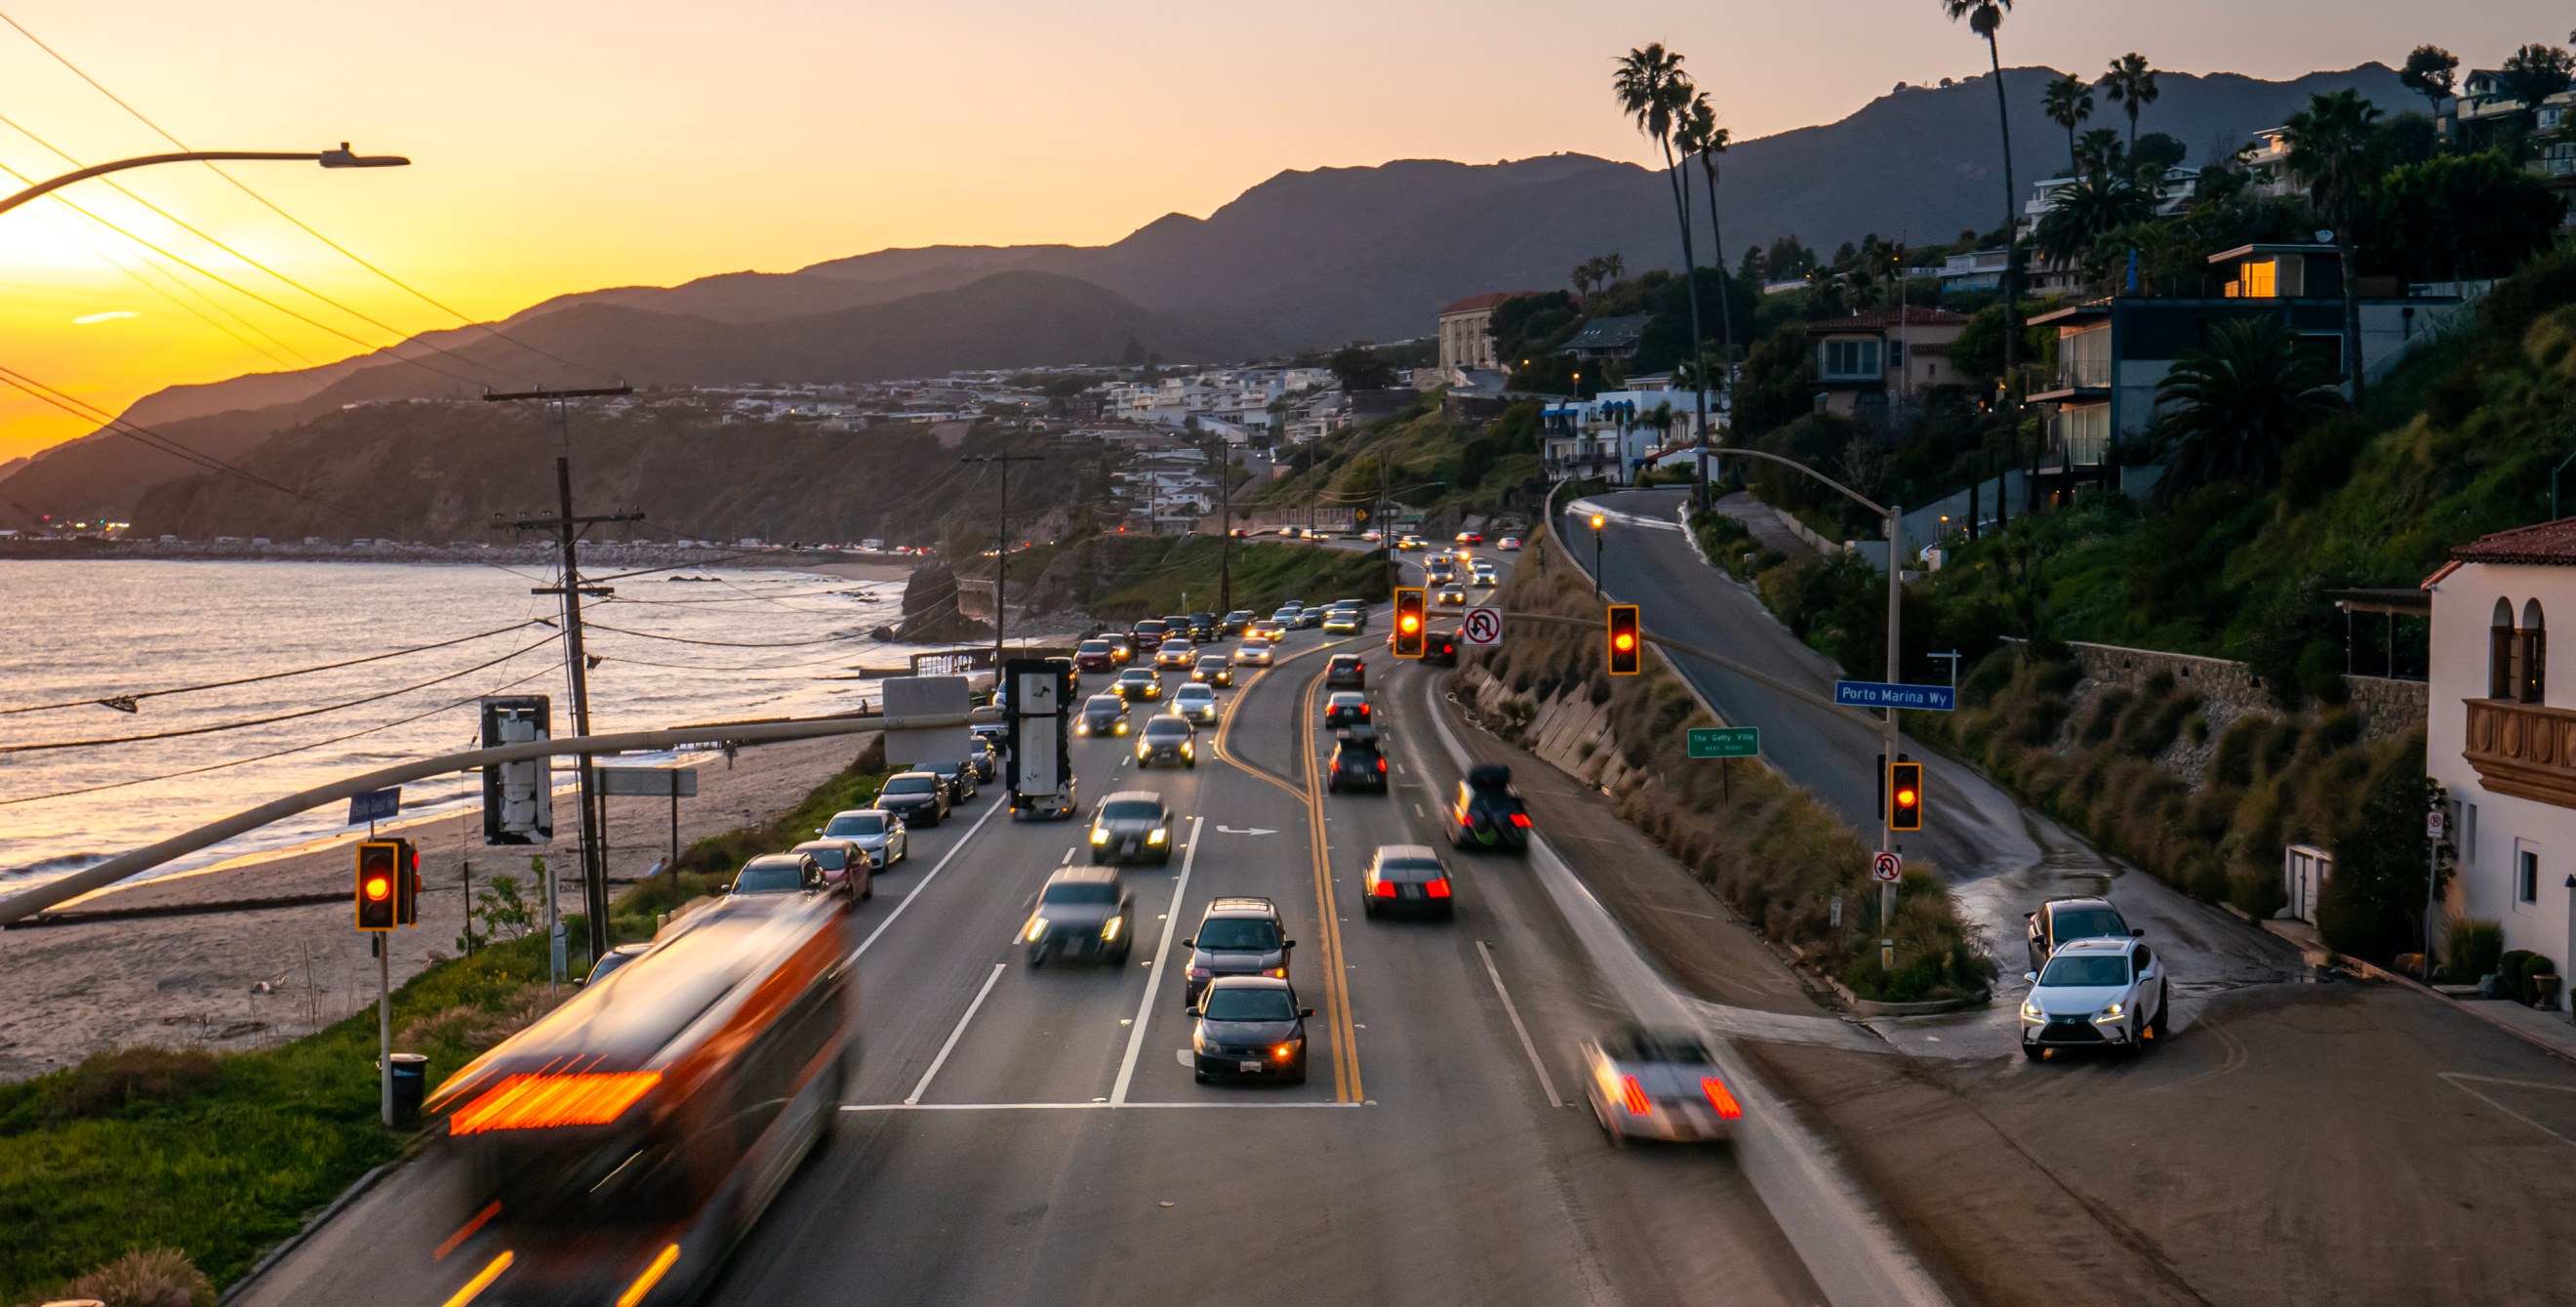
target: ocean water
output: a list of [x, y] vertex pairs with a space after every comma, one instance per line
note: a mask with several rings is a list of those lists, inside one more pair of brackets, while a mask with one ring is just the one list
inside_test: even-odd
[[[552, 581], [550, 569], [454, 565], [259, 562], [47, 561], [0, 563], [0, 747], [67, 743], [70, 747], [0, 752], [0, 894], [22, 889], [276, 797], [412, 758], [479, 747], [478, 697], [494, 693], [551, 695], [557, 736], [573, 734], [563, 657], [555, 626], [532, 625], [439, 649], [245, 685], [161, 693], [412, 648], [560, 615], [558, 599], [529, 592]], [[678, 573], [715, 582], [673, 582], [666, 572], [614, 580], [615, 597], [585, 602], [594, 731], [612, 732], [714, 720], [848, 711], [877, 693], [857, 668], [902, 665], [911, 648], [874, 643], [865, 633], [899, 619], [901, 587], [774, 570], [685, 567]], [[164, 874], [343, 832], [344, 804], [218, 844], [162, 869]], [[462, 774], [404, 786], [404, 818], [479, 802], [479, 779]], [[222, 727], [269, 717], [287, 720], [122, 744], [113, 738]], [[95, 703], [133, 695], [131, 714]]]

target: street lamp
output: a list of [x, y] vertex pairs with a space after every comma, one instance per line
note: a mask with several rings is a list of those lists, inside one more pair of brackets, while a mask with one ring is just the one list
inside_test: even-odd
[[1606, 593], [1602, 567], [1603, 529], [1605, 525], [1605, 515], [1597, 512], [1590, 516], [1589, 524], [1594, 534], [1596, 550], [1596, 564], [1594, 573], [1596, 584], [1596, 596]]
[[239, 161], [283, 161], [318, 162], [324, 169], [372, 168], [409, 166], [410, 160], [402, 156], [362, 156], [352, 153], [346, 141], [336, 149], [310, 153], [222, 151], [194, 151], [141, 156], [86, 167], [29, 187], [0, 201], [0, 214], [77, 181], [128, 169], [168, 163]]

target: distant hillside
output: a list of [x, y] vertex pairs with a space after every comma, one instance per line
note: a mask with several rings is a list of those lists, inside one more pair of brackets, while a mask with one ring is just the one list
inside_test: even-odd
[[[172, 388], [138, 401], [130, 415], [225, 457], [286, 426], [356, 399], [601, 383], [604, 373], [640, 384], [763, 380], [861, 380], [980, 367], [1104, 361], [1132, 335], [1169, 358], [1223, 358], [1428, 334], [1438, 305], [1485, 289], [1562, 286], [1568, 269], [1592, 255], [1618, 253], [1632, 272], [1679, 263], [1664, 180], [1634, 165], [1563, 153], [1481, 166], [1428, 160], [1279, 173], [1202, 219], [1169, 214], [1110, 246], [932, 247], [884, 250], [785, 273], [733, 272], [667, 288], [623, 287], [554, 297], [499, 324], [540, 354], [475, 327], [429, 334], [394, 349], [313, 369]], [[1726, 258], [1787, 233], [1826, 250], [1871, 231], [1928, 245], [1999, 225], [2004, 215], [1991, 81], [1981, 76], [1943, 88], [1900, 87], [1840, 121], [1740, 143], [1725, 158]], [[2283, 82], [2166, 72], [2140, 126], [2178, 137], [2201, 162], [2286, 118], [2316, 92], [2351, 86], [2392, 111], [2420, 104], [2377, 63]], [[121, 512], [146, 487], [186, 466], [119, 437], [95, 437], [50, 451], [0, 481], [0, 514]], [[2024, 186], [2063, 167], [2066, 137], [2040, 113], [2040, 91], [2053, 69], [2008, 69], [2017, 180]], [[2125, 127], [2113, 105], [2095, 123]]]

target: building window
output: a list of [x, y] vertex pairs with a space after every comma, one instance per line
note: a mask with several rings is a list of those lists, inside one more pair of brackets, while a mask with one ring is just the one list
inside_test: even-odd
[[2509, 600], [2499, 597], [2492, 615], [2490, 633], [2488, 698], [2501, 700], [2515, 697], [2517, 643], [2515, 639], [2513, 612]]
[[1906, 365], [1905, 344], [1902, 340], [1892, 340], [1887, 343], [1887, 370], [1900, 373]]
[[2241, 267], [2239, 282], [2242, 298], [2270, 298], [2276, 295], [2276, 264], [2269, 260], [2245, 262]]
[[2460, 818], [2459, 839], [2457, 845], [2458, 855], [2462, 863], [2473, 866], [2477, 858], [2478, 826], [2478, 811], [2476, 803], [2463, 801], [2460, 805]]
[[2545, 696], [2545, 634], [2542, 609], [2535, 598], [2525, 603], [2522, 625], [2516, 633], [2519, 645], [2517, 698], [2525, 704], [2541, 704]]
[[2516, 859], [2514, 893], [2516, 902], [2522, 904], [2536, 904], [2539, 879], [2539, 858], [2536, 850], [2518, 846]]
[[1878, 380], [1882, 375], [1879, 359], [1879, 342], [1874, 339], [1829, 339], [1820, 344], [1820, 370], [1824, 380]]

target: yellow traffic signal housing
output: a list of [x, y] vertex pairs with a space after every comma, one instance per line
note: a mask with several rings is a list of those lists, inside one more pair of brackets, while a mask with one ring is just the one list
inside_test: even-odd
[[1399, 587], [1394, 590], [1394, 623], [1392, 651], [1394, 657], [1419, 659], [1424, 656], [1427, 627], [1426, 591], [1418, 587]]
[[1607, 610], [1607, 638], [1608, 672], [1613, 675], [1638, 675], [1642, 668], [1642, 639], [1638, 605], [1608, 605]]
[[398, 900], [405, 892], [403, 884], [409, 877], [405, 864], [403, 842], [392, 840], [368, 840], [358, 844], [355, 885], [355, 925], [361, 931], [389, 932], [399, 926]]
[[1900, 761], [1890, 765], [1889, 780], [1890, 815], [1889, 828], [1896, 831], [1916, 831], [1922, 829], [1924, 796], [1923, 783], [1924, 768], [1922, 763]]

